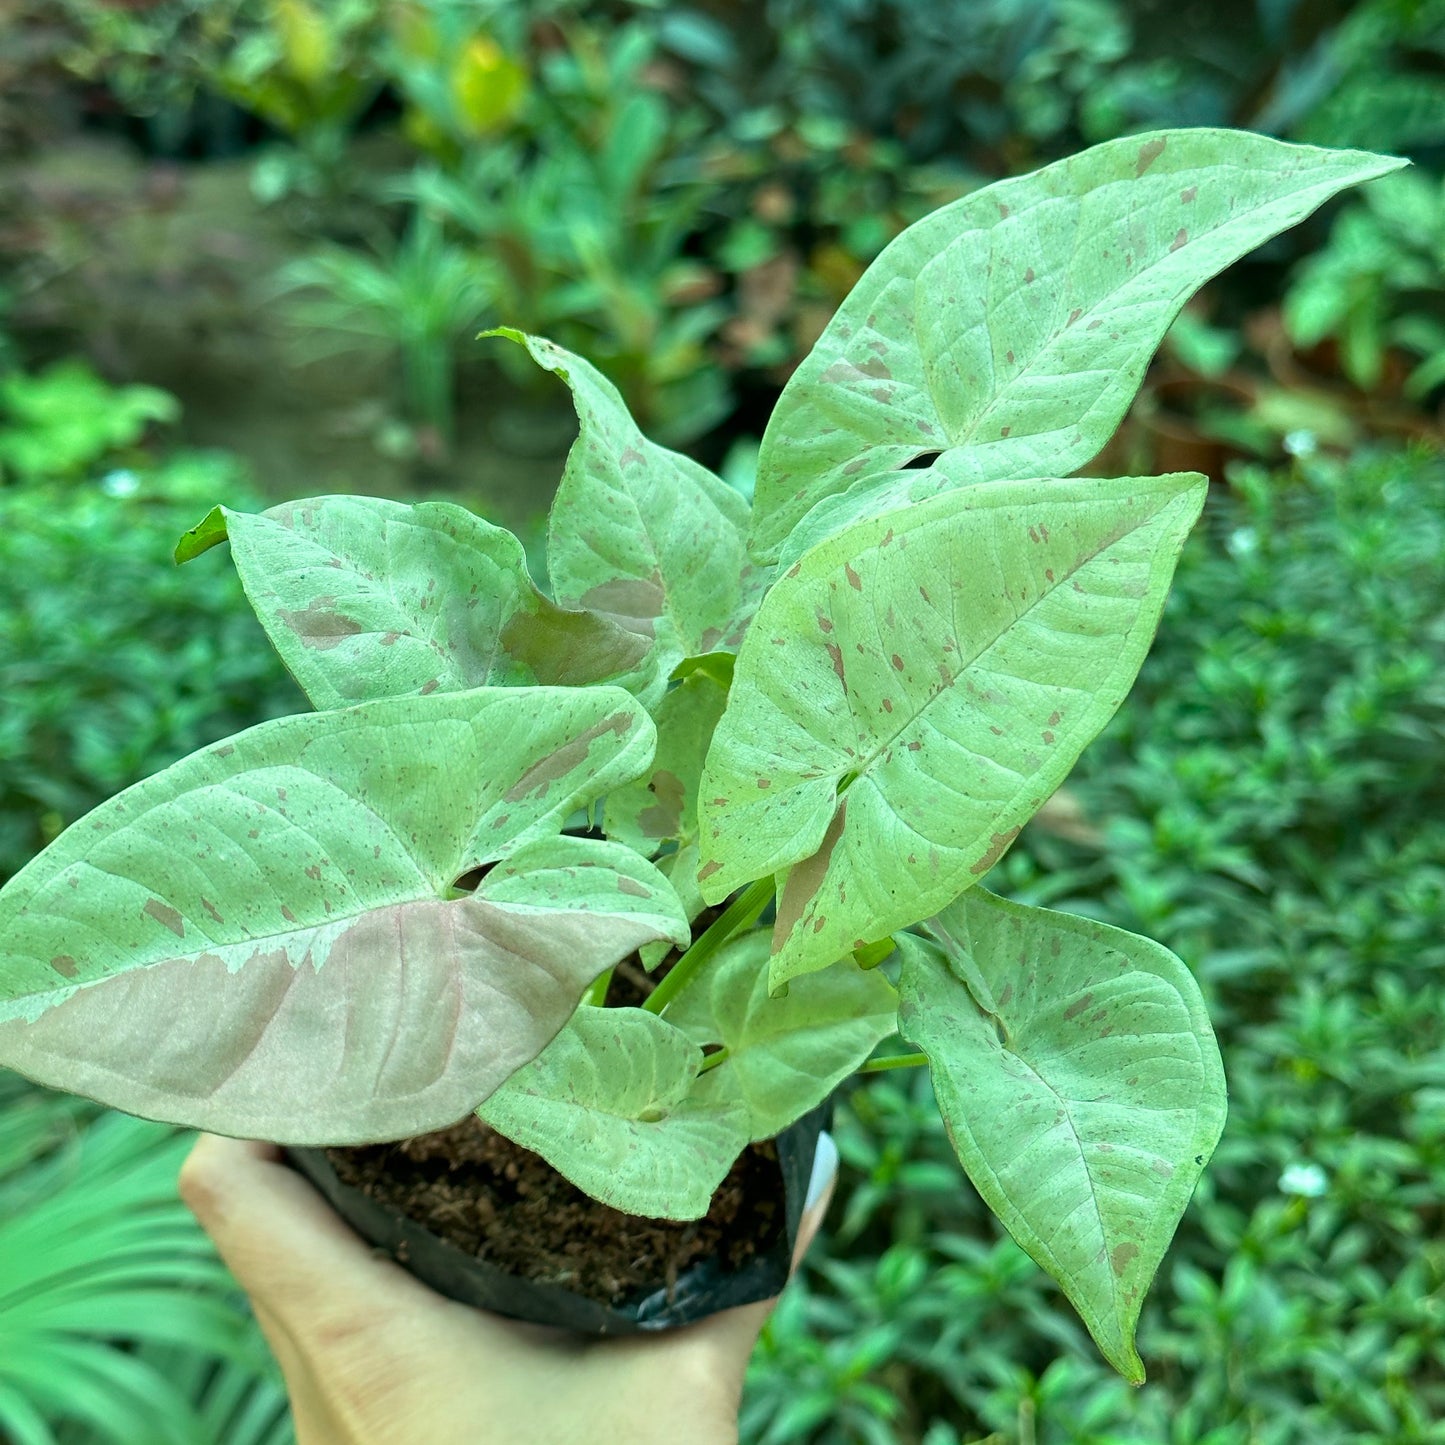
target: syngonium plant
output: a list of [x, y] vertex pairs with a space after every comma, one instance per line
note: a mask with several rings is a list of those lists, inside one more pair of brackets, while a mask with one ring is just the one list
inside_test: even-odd
[[[1155, 630], [1177, 556], [1206, 496], [1203, 476], [1077, 477], [1119, 423], [1166, 328], [1199, 284], [1339, 191], [1401, 162], [1207, 129], [1127, 138], [975, 192], [906, 230], [871, 266], [785, 389], [764, 436], [753, 506], [701, 466], [646, 440], [603, 375], [545, 339], [502, 332], [570, 386], [581, 425], [549, 516], [550, 599], [531, 581], [518, 540], [454, 504], [329, 496], [246, 514], [218, 508], [179, 544], [181, 561], [226, 538], [255, 612], [317, 711], [262, 724], [181, 760], [80, 819], [0, 891], [0, 1064], [143, 1116], [292, 1144], [344, 1145], [404, 1137], [477, 1113], [601, 1201], [636, 1214], [698, 1218], [740, 1151], [810, 1111], [895, 1032], [930, 1066], [939, 1106], [967, 1175], [1022, 1246], [1058, 1281], [1115, 1367], [1141, 1381], [1133, 1334], [1143, 1295], [1224, 1123], [1222, 1064], [1199, 991], [1185, 965], [1160, 945], [1110, 927], [994, 897], [981, 881], [1126, 696]], [[682, 954], [641, 1006], [605, 1006], [611, 969], [637, 950], [652, 968], [676, 946]], [[693, 943], [691, 923], [709, 906], [723, 910]]]

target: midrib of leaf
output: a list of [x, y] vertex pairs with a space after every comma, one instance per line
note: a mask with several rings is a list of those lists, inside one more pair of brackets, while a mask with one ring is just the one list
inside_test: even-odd
[[[978, 440], [978, 434], [986, 422], [997, 413], [997, 408], [1011, 400], [1011, 390], [1026, 377], [1033, 380], [1046, 360], [1052, 362], [1059, 342], [1072, 327], [1066, 327], [1056, 332], [1031, 358], [1027, 359], [1013, 378], [1003, 387], [995, 391], [985, 407], [954, 443], [955, 448], [967, 446]], [[1099, 313], [1120, 292], [1134, 292], [1144, 279], [1169, 263], [1174, 253], [1166, 252], [1142, 266], [1119, 291], [1100, 298], [1078, 317], [1073, 325], [1080, 326]], [[1229, 215], [1215, 225], [1202, 228], [1197, 234], [1191, 229], [1187, 244], [1192, 245], [1198, 240], [1206, 240], [1253, 216], [1262, 207], [1257, 206], [1242, 215]], [[1300, 200], [1322, 189], [1332, 195], [1339, 186], [1327, 184], [1311, 186], [1288, 192], [1289, 197]], [[1071, 277], [1080, 247], [1080, 230], [1075, 226], [1069, 265], [1061, 274], [1066, 278]], [[1196, 169], [1172, 173], [1182, 187], [1187, 188], [1186, 178], [1207, 174]], [[1097, 195], [1131, 183], [1126, 180], [1116, 180], [1094, 190], [1090, 195]], [[1041, 197], [1030, 206], [1017, 214], [1021, 216], [1040, 205], [1056, 201], [1059, 197]], [[1215, 172], [1226, 167], [1236, 171], [1245, 169], [1233, 163], [1218, 163], [1208, 169]], [[1017, 439], [1052, 435], [1051, 431], [1018, 433]], [[987, 236], [992, 228], [976, 227], [968, 234], [974, 236]], [[1127, 226], [1133, 211], [1114, 218], [1121, 227]], [[1129, 299], [1120, 306], [1108, 307], [1111, 313], [1139, 303]], [[914, 282], [916, 297], [925, 272], [930, 268], [926, 266]], [[995, 350], [988, 348], [990, 367], [996, 364]], [[921, 340], [914, 326], [915, 345]], [[1054, 427], [1052, 432], [1065, 431], [1068, 427]], [[1213, 274], [1228, 264], [1222, 261]], [[1088, 371], [1102, 371], [1108, 368], [1087, 368]], [[1057, 375], [1057, 368], [1045, 374], [1050, 376]], [[1187, 298], [1183, 296], [1179, 303], [1181, 308]], [[1270, 204], [1281, 198], [1272, 196]], [[921, 314], [915, 305], [914, 316]]]
[[[900, 738], [931, 709], [938, 700], [950, 692], [964, 673], [980, 665], [980, 661], [1015, 627], [1039, 605], [1130, 533], [1135, 532], [1179, 497], [1176, 491], [1162, 498], [1160, 504], [1126, 527], [1110, 535], [1051, 586], [1046, 587], [967, 660], [960, 659], [960, 665], [948, 685], [938, 687], [863, 761], [855, 764], [853, 779], [837, 792], [840, 800]], [[961, 636], [957, 616], [959, 595], [954, 593], [952, 630], [955, 640]], [[1091, 503], [1091, 498], [1060, 499], [1059, 505], [1083, 506]], [[1055, 683], [1060, 689], [1076, 692], [1085, 691], [1066, 684]], [[857, 715], [852, 712], [851, 695], [845, 691], [851, 717]], [[869, 612], [876, 621], [876, 609]]]

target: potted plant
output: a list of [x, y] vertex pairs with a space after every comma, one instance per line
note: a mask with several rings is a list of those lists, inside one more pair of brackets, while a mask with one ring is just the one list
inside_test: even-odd
[[1099, 924], [995, 898], [981, 882], [1126, 695], [1154, 632], [1178, 552], [1205, 499], [1202, 476], [1076, 477], [1118, 424], [1166, 327], [1201, 282], [1344, 187], [1393, 170], [1400, 161], [1206, 129], [1130, 137], [972, 194], [913, 225], [871, 266], [787, 386], [765, 435], [752, 507], [703, 468], [644, 439], [604, 376], [544, 339], [502, 332], [569, 385], [581, 424], [549, 518], [550, 599], [533, 584], [517, 539], [452, 504], [322, 496], [250, 515], [218, 508], [180, 542], [181, 561], [226, 538], [256, 613], [317, 711], [263, 724], [185, 758], [80, 819], [0, 892], [0, 1064], [146, 1117], [309, 1148], [374, 1145], [480, 1120], [625, 1216], [697, 1221], [750, 1145], [786, 1134], [895, 1031], [927, 1066], [963, 1168], [1021, 1245], [1057, 1279], [1112, 1364], [1142, 1380], [1132, 1335], [1143, 1295], [1224, 1122], [1223, 1074], [1202, 998], [1185, 965], [1158, 944]]

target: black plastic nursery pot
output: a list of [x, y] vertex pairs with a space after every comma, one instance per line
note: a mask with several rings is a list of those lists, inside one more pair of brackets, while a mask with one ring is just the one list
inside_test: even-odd
[[454, 1301], [523, 1321], [601, 1337], [664, 1330], [694, 1323], [720, 1311], [774, 1297], [786, 1284], [820, 1134], [827, 1124], [832, 1105], [826, 1102], [776, 1138], [777, 1224], [765, 1246], [735, 1269], [721, 1258], [705, 1258], [680, 1271], [671, 1282], [660, 1277], [619, 1303], [603, 1303], [558, 1284], [526, 1279], [464, 1252], [417, 1222], [341, 1179], [326, 1149], [287, 1149], [286, 1160], [316, 1186], [342, 1217], [364, 1240], [388, 1253], [421, 1282]]

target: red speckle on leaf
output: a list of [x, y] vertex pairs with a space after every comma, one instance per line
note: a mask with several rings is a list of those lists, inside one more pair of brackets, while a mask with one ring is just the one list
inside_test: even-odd
[[77, 960], [71, 955], [59, 955], [52, 958], [50, 962], [52, 969], [67, 979], [72, 979], [76, 977], [78, 970]]
[[1005, 425], [1000, 428], [1000, 438], [1007, 438], [1011, 433], [1011, 426]]
[[894, 669], [901, 672], [904, 668], [904, 663], [900, 656], [896, 653], [891, 656], [891, 664]]
[[927, 604], [931, 604], [931, 600], [926, 588], [920, 585], [918, 590], [923, 601]]
[[181, 938], [185, 936], [184, 922], [180, 913], [175, 909], [161, 900], [152, 898], [145, 905], [143, 912]]
[[1171, 253], [1176, 251], [1186, 244], [1188, 240], [1188, 233], [1186, 228], [1181, 227], [1177, 232], [1169, 248]]
[[857, 591], [862, 591], [862, 584], [859, 576], [854, 570], [849, 563], [845, 563], [845, 575], [850, 586]]
[[834, 622], [820, 611], [816, 615], [816, 619], [820, 630], [826, 633], [831, 633], [834, 629]]
[[1023, 280], [1025, 284], [1032, 284], [1035, 279], [1035, 270], [1031, 267], [1027, 267]]
[[797, 576], [801, 567], [801, 562], [794, 564], [785, 575], [786, 577], [790, 579]]
[[283, 917], [290, 923], [296, 923], [296, 916], [289, 906], [282, 904], [280, 911]]
[[996, 832], [991, 835], [990, 847], [980, 859], [973, 866], [970, 871], [974, 876], [980, 876], [988, 871], [998, 860], [1006, 849], [1019, 834], [1021, 828], [1015, 827], [1005, 832]]
[[1010, 210], [1009, 206], [1002, 202], [996, 202], [1000, 219], [1007, 219], [1010, 214]]
[[822, 931], [826, 924], [826, 917], [820, 916], [814, 920], [812, 927], [812, 931], [816, 934]]
[[1055, 740], [1055, 736], [1053, 732], [1046, 730], [1042, 734], [1042, 739], [1047, 745], [1052, 745]]
[[990, 725], [990, 731], [997, 736], [1003, 736], [1003, 730], [994, 725]]
[[1045, 574], [1047, 580], [1051, 583], [1056, 579], [1052, 569], [1046, 569]]
[[1082, 314], [1082, 308], [1074, 308], [1071, 312], [1065, 326], [1072, 326]]
[[882, 706], [886, 713], [892, 714], [893, 709], [893, 701], [889, 698], [886, 697], [882, 699]]
[[1140, 148], [1136, 160], [1135, 178], [1142, 177], [1167, 147], [1167, 138], [1160, 136], [1143, 144]]
[[1057, 710], [1052, 712], [1048, 720], [1048, 726], [1053, 727], [1057, 726], [1061, 720], [1061, 713]]
[[1197, 187], [1190, 187], [1180, 191], [1180, 201], [1187, 204], [1193, 202], [1197, 195]]
[[1090, 991], [1083, 994], [1064, 1010], [1064, 1019], [1072, 1019], [1088, 1008], [1093, 999], [1093, 993]]
[[1035, 527], [1030, 526], [1028, 530], [1028, 535], [1031, 541], [1035, 543], [1040, 542], [1040, 537]]
[[721, 869], [722, 865], [719, 860], [714, 859], [702, 866], [699, 870], [697, 876], [699, 882], [703, 881], [710, 877]]
[[1116, 1276], [1121, 1276], [1132, 1261], [1139, 1253], [1138, 1245], [1127, 1241], [1117, 1245], [1111, 1253], [1111, 1265]]
[[767, 778], [759, 777], [756, 781], [758, 789], [768, 789], [771, 785], [771, 780]]
[[304, 871], [305, 875], [315, 881], [319, 881], [321, 874], [320, 866], [314, 865], [309, 865]]
[[829, 656], [832, 661], [833, 669], [843, 687], [847, 691], [847, 684], [844, 661], [841, 649], [836, 643], [829, 643], [825, 645]]
[[880, 547], [885, 547], [891, 544], [894, 538], [894, 530], [890, 527], [880, 543]]
[[1015, 354], [1013, 350], [1008, 350], [1006, 353], [1006, 359], [1009, 365], [1015, 364]]
[[907, 750], [917, 752], [921, 747], [921, 742], [917, 740], [914, 740], [907, 743]]

